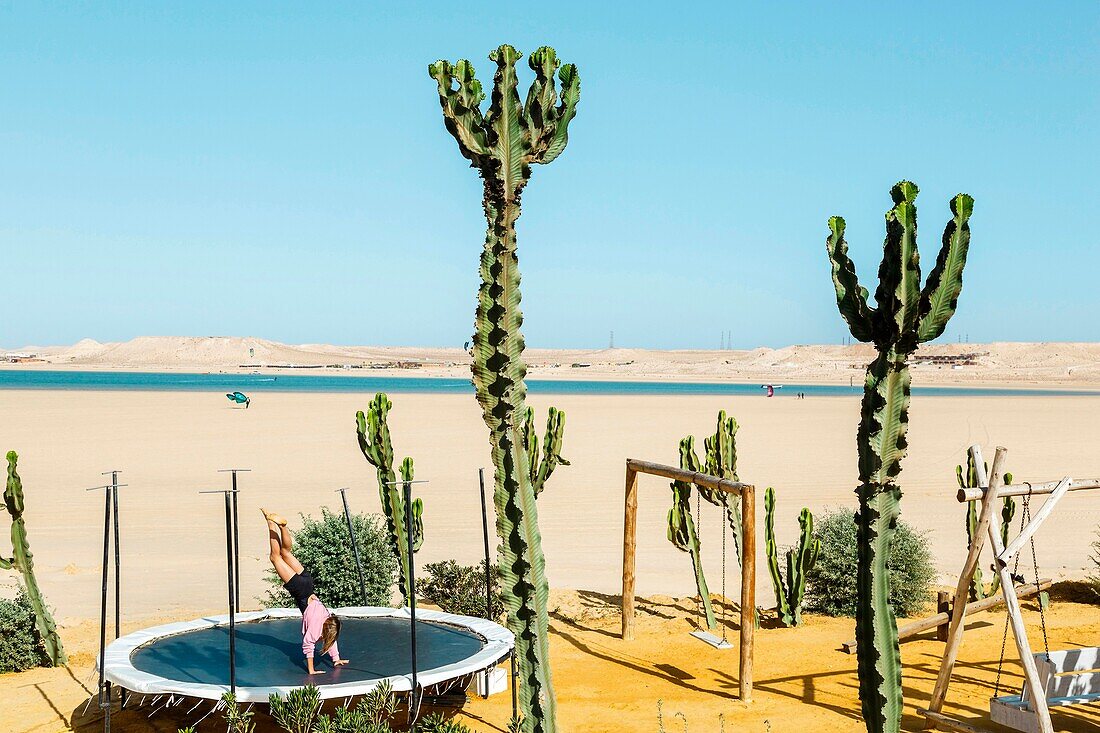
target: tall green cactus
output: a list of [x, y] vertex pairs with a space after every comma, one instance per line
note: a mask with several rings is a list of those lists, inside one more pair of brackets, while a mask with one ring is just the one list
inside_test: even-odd
[[53, 666], [60, 666], [68, 661], [55, 623], [38, 585], [34, 571], [33, 556], [28, 543], [26, 527], [23, 517], [25, 503], [21, 479], [17, 470], [18, 455], [14, 450], [6, 453], [7, 465], [7, 476], [4, 499], [7, 510], [11, 518], [11, 542], [14, 555], [10, 558], [0, 557], [0, 569], [14, 569], [21, 573], [28, 598], [34, 610], [36, 630], [45, 648], [47, 657]]
[[[700, 543], [691, 512], [691, 483], [677, 480], [670, 484], [673, 495], [673, 502], [667, 516], [667, 538], [677, 549], [689, 553], [691, 558], [698, 592], [701, 600], [708, 629], [714, 631], [718, 626], [702, 565]], [[680, 468], [691, 471], [700, 471], [699, 460], [694, 448], [694, 436], [687, 436], [680, 441]]]
[[[556, 705], [550, 672], [547, 599], [548, 589], [535, 498], [556, 459], [547, 460], [547, 472], [533, 470], [528, 438], [523, 337], [521, 333], [520, 284], [515, 226], [520, 213], [520, 198], [535, 164], [549, 164], [566, 148], [568, 128], [579, 102], [579, 77], [574, 64], [560, 65], [554, 49], [543, 46], [530, 55], [529, 64], [535, 76], [524, 104], [520, 99], [515, 65], [522, 55], [509, 45], [502, 45], [489, 55], [496, 68], [488, 113], [482, 113], [483, 89], [469, 60], [439, 61], [428, 66], [429, 75], [436, 81], [446, 128], [456, 140], [461, 154], [477, 169], [484, 185], [483, 209], [488, 225], [480, 266], [481, 277], [473, 341], [473, 380], [490, 436], [495, 473], [495, 496], [501, 580], [509, 627], [515, 634], [521, 684], [522, 729], [528, 733], [552, 733], [557, 730]], [[554, 75], [561, 84], [560, 103]], [[560, 422], [556, 429], [560, 442]]]
[[[975, 569], [968, 593], [968, 601], [974, 601], [995, 595], [1000, 589], [1000, 578], [995, 574], [987, 591], [984, 584], [980, 564]], [[978, 488], [977, 474], [972, 456], [968, 453], [965, 473], [962, 465], [956, 465], [956, 477], [960, 488]], [[1011, 524], [1017, 508], [1013, 497], [1003, 497], [1001, 533], [1003, 544], [1007, 546]], [[966, 526], [968, 545], [974, 544], [979, 516], [978, 502], [967, 502]], [[1004, 484], [1012, 484], [1012, 473], [1005, 472]], [[985, 538], [979, 538], [979, 542], [984, 543]]]
[[776, 611], [781, 623], [788, 627], [799, 626], [802, 622], [802, 602], [804, 597], [807, 575], [816, 562], [821, 550], [821, 542], [813, 536], [813, 517], [809, 509], [803, 508], [799, 515], [800, 539], [797, 548], [789, 548], [786, 553], [786, 578], [781, 573], [774, 527], [775, 491], [771, 486], [765, 490], [765, 541], [768, 564], [776, 600]]
[[[408, 556], [408, 531], [406, 520], [403, 487], [397, 483], [397, 477], [393, 467], [394, 457], [388, 421], [388, 412], [393, 407], [387, 395], [379, 392], [370, 403], [367, 413], [359, 410], [356, 415], [357, 435], [360, 448], [367, 461], [376, 468], [379, 493], [391, 549], [398, 561], [399, 583], [404, 604], [408, 605], [413, 592], [411, 585], [411, 574], [408, 570], [413, 559]], [[413, 548], [414, 553], [419, 550], [423, 542], [423, 504], [421, 498], [415, 498], [411, 504]], [[413, 459], [406, 456], [400, 467], [402, 481], [412, 481], [414, 474]]]
[[839, 310], [856, 340], [873, 343], [879, 356], [868, 365], [857, 440], [860, 477], [858, 522], [857, 625], [860, 694], [865, 725], [870, 733], [896, 733], [900, 727], [902, 708], [901, 664], [896, 622], [889, 600], [887, 563], [900, 510], [901, 488], [895, 483], [906, 450], [910, 383], [908, 359], [920, 344], [939, 338], [956, 309], [970, 238], [969, 220], [974, 204], [971, 196], [960, 193], [949, 202], [953, 217], [946, 227], [937, 261], [922, 289], [917, 240], [916, 184], [901, 180], [891, 191], [894, 205], [886, 215], [886, 234], [875, 307], [868, 305], [868, 291], [859, 284], [844, 236], [845, 221], [836, 215], [829, 220], [830, 233], [826, 243]]

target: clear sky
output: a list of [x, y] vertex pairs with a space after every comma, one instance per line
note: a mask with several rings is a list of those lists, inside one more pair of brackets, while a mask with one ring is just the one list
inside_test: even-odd
[[930, 270], [954, 193], [965, 190], [976, 198], [971, 255], [959, 310], [945, 340], [1100, 340], [1100, 185], [1100, 3], [753, 4], [607, 3], [205, 3], [29, 3], [0, 1], [0, 345], [131, 339], [139, 335], [252, 335], [290, 342], [461, 345], [470, 335], [483, 231], [480, 182], [444, 129], [428, 62], [470, 57], [488, 85], [490, 49], [505, 41], [526, 52], [546, 43], [579, 67], [583, 94], [566, 152], [550, 166], [537, 166], [524, 197], [519, 232], [528, 345], [546, 347], [602, 347], [613, 329], [617, 346], [717, 349], [723, 329], [738, 347], [842, 341], [846, 333], [835, 307], [823, 244], [830, 214], [846, 216], [851, 247], [865, 284], [873, 290], [891, 184], [904, 177], [918, 182], [923, 261]]

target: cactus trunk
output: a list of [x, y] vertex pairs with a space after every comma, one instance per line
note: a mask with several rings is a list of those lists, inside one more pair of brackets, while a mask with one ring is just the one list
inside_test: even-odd
[[920, 345], [942, 335], [957, 306], [970, 240], [969, 219], [975, 202], [967, 194], [958, 194], [949, 202], [953, 217], [946, 226], [935, 266], [922, 287], [917, 237], [916, 184], [902, 180], [890, 190], [894, 205], [886, 216], [886, 237], [873, 309], [868, 302], [868, 290], [860, 285], [853, 262], [848, 258], [844, 219], [832, 216], [826, 245], [839, 310], [855, 339], [874, 344], [879, 356], [868, 366], [857, 441], [859, 461], [858, 513], [857, 627], [860, 694], [865, 724], [869, 733], [898, 733], [902, 707], [901, 664], [896, 623], [889, 601], [888, 562], [900, 508], [901, 489], [895, 484], [906, 451], [910, 384], [908, 358]]
[[7, 477], [4, 498], [6, 507], [11, 519], [11, 542], [14, 555], [10, 558], [0, 557], [0, 568], [17, 570], [21, 573], [28, 598], [34, 611], [36, 631], [45, 648], [47, 657], [53, 666], [64, 665], [68, 660], [54, 620], [38, 585], [34, 571], [33, 555], [30, 549], [23, 515], [25, 502], [21, 480], [17, 470], [18, 457], [15, 451], [8, 451], [7, 456]]
[[[496, 529], [501, 540], [498, 552], [503, 599], [509, 627], [515, 635], [521, 683], [519, 697], [524, 733], [552, 733], [557, 730], [555, 701], [550, 673], [547, 602], [548, 588], [535, 499], [560, 458], [563, 415], [552, 410], [548, 421], [543, 461], [539, 463], [531, 416], [526, 407], [524, 348], [515, 225], [520, 213], [520, 198], [534, 164], [549, 164], [563, 152], [579, 98], [579, 77], [574, 65], [561, 66], [552, 47], [538, 48], [528, 59], [535, 77], [524, 104], [519, 98], [515, 65], [522, 55], [512, 47], [504, 44], [489, 55], [496, 65], [490, 107], [484, 115], [480, 106], [485, 96], [470, 61], [439, 61], [428, 66], [429, 75], [436, 80], [445, 125], [458, 144], [461, 153], [481, 175], [484, 190], [483, 205], [488, 227], [480, 262], [481, 285], [479, 289], [472, 354], [473, 381], [490, 435], [495, 482]], [[555, 83], [555, 71], [561, 84], [560, 104]]]

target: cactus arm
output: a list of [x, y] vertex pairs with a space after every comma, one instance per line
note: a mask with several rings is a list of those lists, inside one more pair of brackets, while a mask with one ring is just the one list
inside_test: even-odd
[[[401, 591], [404, 604], [408, 604], [412, 592], [409, 568], [411, 560], [408, 556], [407, 528], [405, 520], [405, 509], [402, 487], [397, 484], [391, 436], [388, 424], [388, 416], [392, 403], [386, 394], [379, 392], [370, 403], [367, 412], [359, 411], [356, 415], [357, 437], [361, 451], [368, 462], [375, 467], [381, 506], [391, 550], [398, 562], [398, 586]], [[412, 509], [414, 516], [414, 552], [423, 543], [422, 501], [419, 506], [414, 502]], [[411, 458], [405, 458], [400, 468], [404, 480], [412, 480], [413, 462]], [[415, 533], [419, 522], [419, 534]]]
[[799, 521], [800, 527], [800, 539], [796, 554], [792, 552], [790, 556], [794, 559], [790, 563], [791, 567], [788, 579], [790, 600], [789, 601], [793, 616], [793, 625], [797, 626], [802, 624], [802, 603], [804, 599], [807, 575], [815, 564], [820, 552], [821, 542], [813, 536], [813, 517], [808, 508], [803, 508], [800, 513]]
[[873, 320], [874, 312], [867, 303], [868, 291], [859, 284], [854, 264], [847, 254], [848, 248], [844, 237], [845, 223], [843, 217], [835, 216], [829, 219], [830, 234], [827, 240], [826, 245], [832, 271], [832, 277], [839, 311], [848, 325], [853, 337], [860, 341], [869, 342], [874, 338]]
[[[400, 520], [404, 533], [411, 533], [413, 540], [413, 551], [418, 552], [422, 545], [424, 540], [423, 509], [423, 501], [419, 497], [414, 499], [410, 505], [412, 524], [411, 528], [406, 524], [404, 510], [404, 496], [403, 491], [400, 497], [402, 508]], [[412, 482], [414, 478], [414, 460], [410, 457], [404, 458], [400, 467], [401, 478], [402, 482]]]
[[[775, 537], [774, 526], [775, 493], [773, 487], [768, 487], [765, 492], [764, 502], [765, 506], [765, 546], [769, 572], [772, 581], [776, 604], [776, 613], [784, 627], [793, 625], [793, 618], [789, 604], [788, 595], [781, 572], [778, 557], [778, 549]], [[788, 580], [792, 576], [788, 573]]]
[[530, 150], [525, 128], [524, 110], [517, 91], [518, 80], [514, 63], [522, 56], [513, 46], [503, 44], [490, 54], [490, 59], [497, 64], [489, 112], [485, 119], [485, 123], [490, 133], [487, 137], [491, 150], [491, 155], [498, 165], [494, 166], [493, 174], [502, 188], [504, 202], [517, 205], [520, 193], [530, 176], [529, 156]]
[[36, 631], [46, 650], [46, 655], [52, 666], [64, 665], [68, 660], [53, 617], [40, 590], [34, 570], [33, 555], [30, 549], [23, 515], [25, 504], [22, 482], [17, 469], [18, 456], [14, 450], [6, 453], [7, 465], [7, 474], [4, 497], [5, 505], [11, 518], [11, 541], [13, 552], [11, 559], [3, 559], [0, 567], [17, 570], [21, 573], [25, 590], [34, 612]]
[[442, 60], [429, 65], [428, 74], [436, 80], [446, 128], [457, 141], [461, 154], [477, 166], [488, 151], [480, 105], [485, 97], [480, 84], [474, 75], [474, 66], [464, 59], [452, 65]]
[[558, 465], [570, 465], [569, 461], [563, 458], [560, 454], [563, 437], [565, 413], [550, 406], [548, 415], [542, 450], [542, 461], [537, 460], [539, 455], [537, 437], [533, 428], [533, 412], [530, 418], [530, 426], [526, 428], [529, 432], [528, 448], [531, 462], [532, 480], [536, 497], [541, 494], [546, 482], [552, 474]]
[[974, 199], [967, 194], [958, 194], [950, 203], [953, 218], [945, 229], [937, 261], [929, 276], [921, 295], [920, 316], [918, 339], [921, 343], [930, 341], [942, 335], [950, 318], [954, 314], [962, 287], [962, 277], [967, 257], [970, 239], [969, 219], [973, 211]]
[[542, 93], [534, 99], [540, 107], [536, 110], [528, 106], [528, 118], [533, 121], [538, 120], [541, 124], [541, 133], [534, 148], [533, 162], [543, 164], [551, 163], [566, 147], [568, 140], [568, 126], [575, 116], [580, 94], [580, 81], [576, 66], [572, 64], [566, 64], [557, 72], [561, 87], [561, 100], [557, 108], [553, 107], [554, 97], [553, 69], [557, 68], [558, 62], [553, 49], [544, 46], [531, 55], [530, 64], [536, 72], [536, 86], [540, 86]]
[[884, 244], [884, 254], [879, 270], [879, 285], [875, 294], [881, 326], [887, 331], [879, 336], [881, 342], [890, 343], [902, 351], [911, 352], [916, 344], [910, 344], [919, 312], [920, 296], [920, 272], [918, 251], [916, 245], [916, 204], [917, 186], [907, 181], [901, 181], [890, 190], [895, 206], [886, 214], [886, 236]]

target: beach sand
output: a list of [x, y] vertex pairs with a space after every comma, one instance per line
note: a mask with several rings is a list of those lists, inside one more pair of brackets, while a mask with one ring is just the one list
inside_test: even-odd
[[[242, 594], [248, 607], [264, 592], [265, 530], [257, 507], [264, 505], [291, 516], [339, 506], [335, 489], [348, 485], [352, 509], [376, 513], [379, 507], [374, 471], [358, 452], [354, 412], [367, 406], [368, 394], [261, 394], [248, 410], [232, 408], [221, 394], [152, 392], [0, 391], [0, 448], [18, 450], [26, 494], [28, 534], [42, 586], [75, 650], [78, 679], [90, 666], [99, 595], [103, 494], [83, 490], [104, 481], [99, 472], [121, 468], [123, 615], [128, 628], [224, 610], [224, 527], [222, 498], [196, 492], [229, 485], [219, 468], [251, 468], [241, 479]], [[825, 397], [801, 400], [782, 394], [778, 397], [536, 395], [531, 398], [540, 427], [551, 403], [567, 412], [563, 454], [573, 463], [557, 470], [538, 502], [551, 587], [614, 597], [621, 583], [624, 462], [627, 456], [674, 464], [680, 437], [712, 433], [717, 410], [726, 409], [739, 420], [738, 453], [741, 480], [777, 489], [779, 544], [796, 540], [798, 510], [854, 505], [857, 398]], [[973, 442], [1009, 447], [1007, 467], [1021, 481], [1100, 476], [1096, 406], [1091, 397], [920, 397], [912, 403], [909, 454], [902, 475], [904, 519], [931, 536], [942, 581], [953, 582], [966, 550], [962, 507], [955, 500], [954, 468]], [[653, 727], [656, 699], [717, 731], [716, 713], [739, 709], [728, 698], [735, 661], [680, 635], [687, 622], [659, 618], [645, 623], [677, 623], [675, 638], [658, 624], [650, 641], [624, 647], [610, 633], [618, 623], [605, 608], [588, 629], [558, 619], [554, 654], [567, 718], [580, 730], [624, 729], [610, 723], [584, 725], [584, 714], [610, 716], [615, 709], [645, 730]], [[418, 563], [452, 557], [472, 565], [482, 554], [476, 468], [490, 464], [486, 432], [475, 400], [465, 395], [392, 394], [391, 424], [397, 456], [413, 455], [425, 505], [426, 538]], [[854, 659], [830, 652], [851, 634], [848, 621], [814, 619], [806, 630], [760, 633], [760, 700], [746, 721], [774, 715], [771, 730], [806, 730], [806, 721], [833, 720], [824, 730], [856, 730]], [[642, 477], [638, 526], [638, 590], [641, 595], [686, 596], [693, 591], [690, 560], [665, 540], [668, 481]], [[1083, 576], [1100, 518], [1100, 495], [1070, 495], [1038, 535], [1040, 571], [1047, 577]], [[47, 715], [71, 715], [75, 687], [57, 700], [49, 690], [72, 683], [62, 670], [44, 670], [2, 679], [3, 699], [42, 676], [50, 684], [18, 703]], [[712, 591], [720, 581], [717, 509], [706, 508], [702, 522], [705, 563]], [[612, 686], [632, 685], [623, 701], [597, 673], [604, 663], [627, 667]], [[828, 679], [802, 679], [798, 665], [816, 645], [823, 650], [811, 660]], [[500, 723], [504, 697], [471, 708]], [[0, 729], [47, 731], [64, 727], [14, 725], [6, 704]], [[772, 605], [770, 581], [761, 569], [757, 603]], [[1091, 610], [1092, 635], [1073, 643], [1093, 644], [1100, 614]], [[918, 651], [919, 674], [927, 677], [932, 658]], [[999, 648], [999, 631], [982, 652], [987, 659]], [[730, 572], [728, 596], [737, 598], [736, 570]], [[695, 688], [722, 690], [718, 697]]]

